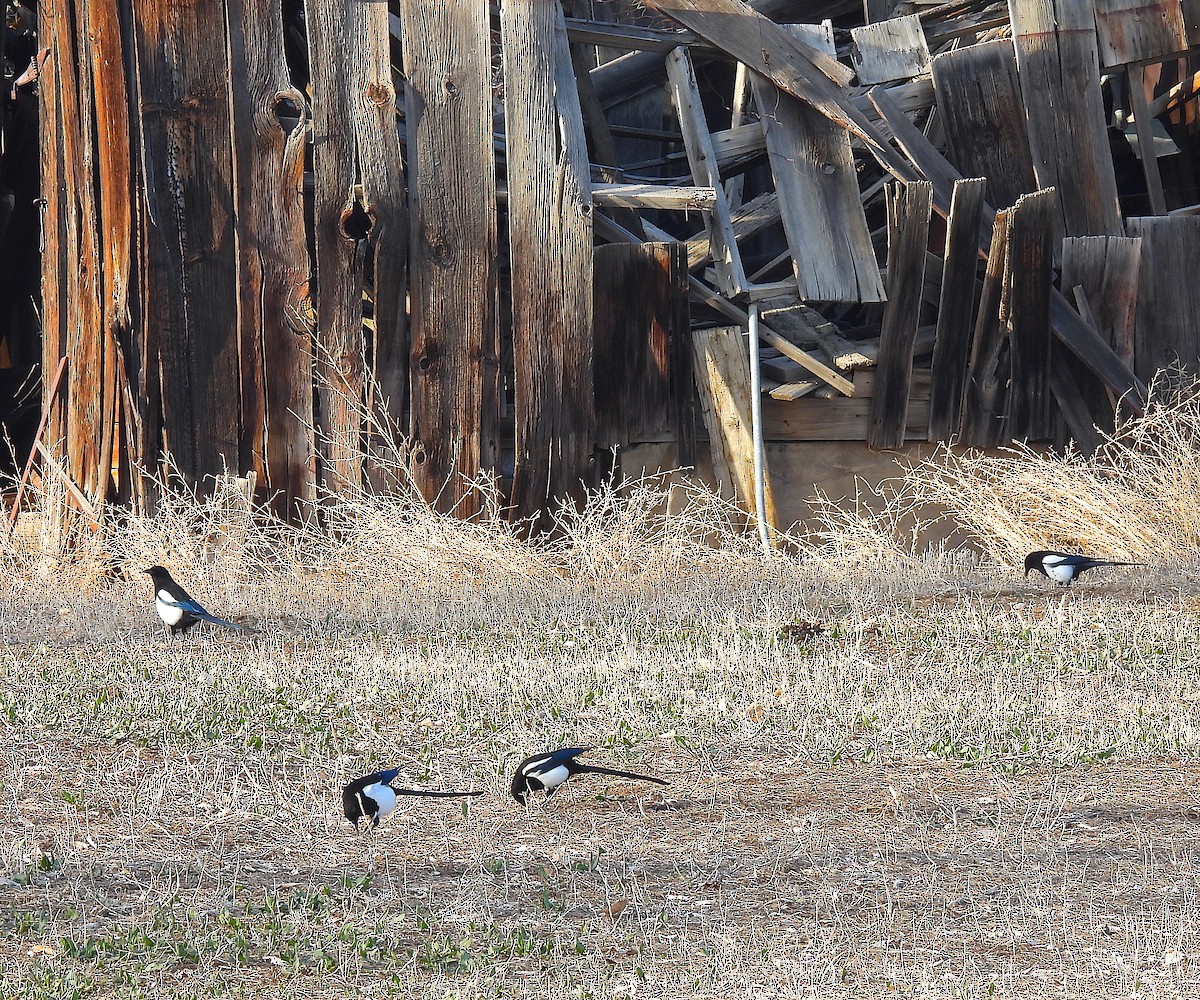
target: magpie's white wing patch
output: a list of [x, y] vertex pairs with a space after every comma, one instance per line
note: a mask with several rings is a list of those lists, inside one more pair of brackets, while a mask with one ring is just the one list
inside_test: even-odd
[[382, 821], [394, 811], [397, 805], [398, 797], [392, 788], [384, 784], [376, 783], [369, 786], [364, 790], [364, 794], [375, 802], [378, 808], [377, 819]]
[[537, 779], [544, 790], [549, 791], [556, 788], [565, 782], [570, 775], [569, 769], [564, 765], [558, 765], [545, 770], [536, 767], [525, 770], [526, 775]]
[[169, 592], [164, 589], [157, 592], [155, 600], [155, 608], [161, 619], [169, 626], [177, 625], [184, 615], [184, 610], [177, 605]]
[[1045, 556], [1042, 561], [1046, 573], [1050, 578], [1059, 583], [1067, 583], [1072, 581], [1076, 574], [1076, 567], [1064, 556]]

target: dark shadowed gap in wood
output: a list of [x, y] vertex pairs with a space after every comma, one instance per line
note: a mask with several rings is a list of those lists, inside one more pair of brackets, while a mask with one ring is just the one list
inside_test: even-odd
[[970, 361], [964, 394], [960, 431], [960, 443], [973, 447], [995, 447], [1004, 439], [1008, 392], [1011, 368], [1008, 342], [1000, 325], [999, 309], [1006, 263], [1007, 232], [1011, 210], [1003, 210], [995, 214], [982, 292], [973, 335]]
[[495, 464], [500, 401], [497, 293], [497, 216], [492, 114], [490, 23], [486, 5], [428, 0], [405, 0], [402, 7], [405, 36], [422, 39], [422, 44], [405, 46], [406, 106], [410, 209], [412, 361], [411, 431], [417, 483], [426, 499], [466, 517], [478, 510], [478, 497], [467, 490], [482, 468]]
[[578, 501], [595, 467], [592, 443], [592, 207], [586, 143], [563, 19], [559, 5], [504, 0], [500, 13], [504, 73], [509, 193], [509, 229], [512, 281], [515, 414], [515, 460], [512, 505], [516, 517], [536, 517], [535, 530], [547, 524], [538, 514], [563, 501]]
[[1001, 324], [1010, 341], [1012, 382], [1009, 398], [1007, 435], [1014, 439], [1044, 441], [1053, 437], [1052, 398], [1049, 383], [1052, 339], [1049, 321], [1049, 298], [1053, 278], [1050, 240], [1057, 206], [1054, 190], [1043, 190], [1019, 198], [1011, 210], [1006, 255], [1005, 276], [1000, 307]]
[[926, 181], [889, 184], [887, 191], [888, 227], [887, 289], [888, 299], [884, 310], [867, 442], [872, 449], [902, 448], [905, 439], [913, 362], [913, 348], [919, 322], [933, 194], [933, 185]]
[[983, 177], [955, 181], [947, 231], [932, 369], [929, 428], [929, 441], [946, 441], [956, 434], [959, 424], [973, 326], [978, 258], [978, 234], [983, 212], [986, 182]]

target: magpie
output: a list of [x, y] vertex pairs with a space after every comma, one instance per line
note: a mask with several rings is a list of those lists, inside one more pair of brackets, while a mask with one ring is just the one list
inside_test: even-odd
[[399, 796], [449, 797], [478, 796], [481, 791], [430, 791], [396, 788], [390, 784], [399, 774], [400, 768], [394, 768], [353, 779], [343, 787], [342, 796], [344, 815], [357, 828], [364, 817], [370, 818], [368, 829], [375, 827], [396, 809]]
[[161, 566], [155, 565], [141, 572], [151, 577], [155, 590], [155, 608], [159, 616], [169, 628], [171, 634], [184, 633], [201, 621], [206, 621], [236, 630], [257, 631], [248, 626], [236, 623], [211, 615], [174, 580], [168, 570]]
[[1101, 566], [1142, 566], [1142, 563], [1099, 560], [1090, 557], [1053, 551], [1040, 550], [1030, 553], [1025, 559], [1025, 576], [1034, 570], [1061, 585], [1069, 585], [1086, 570]]
[[590, 746], [564, 748], [554, 751], [535, 754], [527, 758], [518, 765], [509, 791], [517, 802], [524, 805], [528, 794], [542, 789], [548, 798], [571, 776], [581, 773], [597, 773], [638, 780], [643, 780], [665, 785], [670, 783], [660, 778], [625, 771], [583, 764], [575, 758], [594, 748]]

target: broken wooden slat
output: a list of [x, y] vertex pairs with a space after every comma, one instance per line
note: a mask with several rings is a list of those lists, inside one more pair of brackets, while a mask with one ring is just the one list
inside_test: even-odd
[[226, 44], [212, 45], [208, 40], [212, 26], [225, 24], [224, 0], [199, 0], [185, 5], [161, 2], [141, 5], [134, 26], [137, 38], [140, 122], [146, 172], [148, 264], [145, 304], [147, 325], [154, 328], [162, 374], [163, 439], [175, 465], [195, 485], [238, 464], [240, 449], [240, 364], [237, 335], [237, 267], [231, 199], [233, 180], [230, 102], [228, 98], [230, 71]]
[[1094, 16], [1091, 0], [1009, 0], [1020, 82], [1026, 110], [1035, 175], [1040, 188], [1054, 187], [1058, 192], [1066, 235], [1122, 234], [1115, 177], [1109, 145], [1101, 91]]
[[[309, 266], [304, 217], [303, 174], [307, 129], [302, 117], [288, 133], [282, 130], [277, 116], [284, 101], [302, 109], [305, 98], [291, 87], [283, 45], [283, 29], [278, 6], [269, 0], [250, 0], [228, 6], [231, 70], [249, 86], [232, 88], [233, 138], [235, 151], [240, 354], [242, 366], [243, 452], [240, 470], [259, 473], [278, 516], [296, 517], [298, 504], [312, 501], [315, 485], [312, 466], [313, 376], [308, 278]], [[262, 198], [263, 191], [275, 192], [276, 197]], [[250, 461], [247, 450], [262, 460]], [[250, 389], [263, 394], [256, 400]]]
[[[769, 397], [762, 400], [764, 440], [771, 441], [864, 441], [869, 432], [873, 399], [864, 397], [821, 399], [809, 396], [795, 401], [781, 402]], [[904, 426], [904, 436], [906, 441], [918, 441], [927, 439], [928, 415], [928, 400], [914, 398], [909, 403]]]
[[631, 24], [622, 24], [568, 16], [565, 20], [569, 41], [605, 47], [666, 53], [679, 46], [694, 44], [700, 40], [692, 33], [684, 31], [672, 31]]
[[888, 190], [888, 299], [883, 318], [870, 425], [867, 437], [869, 447], [880, 450], [901, 447], [905, 439], [914, 344], [919, 319], [933, 191], [931, 183], [924, 181], [891, 185]]
[[1097, 30], [1099, 56], [1102, 66], [1116, 66], [1161, 57], [1186, 49], [1189, 45], [1180, 0], [1093, 0]]
[[528, 517], [546, 509], [548, 503], [580, 498], [592, 457], [592, 214], [587, 147], [560, 5], [503, 0], [500, 15], [504, 73], [509, 187], [509, 227], [512, 289], [516, 439], [513, 503], [517, 517]]
[[[730, 212], [730, 222], [735, 239], [745, 239], [779, 221], [780, 211], [778, 195], [773, 191], [760, 195]], [[685, 241], [687, 249], [689, 270], [694, 270], [713, 258], [712, 244], [707, 230]]]
[[1008, 245], [1005, 252], [1005, 274], [1000, 306], [1000, 324], [1009, 337], [1012, 375], [1006, 434], [1013, 439], [1047, 440], [1052, 436], [1050, 387], [1051, 337], [1049, 321], [1049, 298], [1052, 279], [1052, 254], [1050, 242], [1056, 205], [1054, 191], [1044, 190], [1020, 197], [1011, 210], [1008, 228]]
[[667, 55], [667, 69], [672, 95], [683, 133], [694, 183], [714, 189], [715, 203], [713, 209], [704, 215], [712, 255], [722, 290], [727, 295], [735, 296], [745, 292], [749, 283], [742, 264], [699, 91], [690, 57], [685, 49], [679, 47]]
[[1178, 262], [1200, 260], [1200, 216], [1132, 218], [1127, 221], [1130, 237], [1141, 237], [1141, 262], [1136, 308], [1135, 358], [1138, 374], [1148, 382], [1160, 370], [1179, 362], [1194, 372], [1200, 353], [1200, 328], [1195, 320], [1200, 313], [1200, 282], [1179, 279]]
[[[1049, 384], [1059, 410], [1063, 417], [1068, 431], [1080, 452], [1091, 455], [1104, 441], [1096, 427], [1077, 380], [1067, 364], [1068, 360], [1063, 350], [1054, 350], [1052, 354], [1049, 376]], [[1065, 442], [1056, 441], [1056, 446], [1064, 446]]]
[[983, 286], [973, 337], [968, 374], [963, 397], [960, 440], [965, 445], [973, 447], [995, 447], [1003, 440], [1006, 410], [1007, 388], [1011, 368], [1008, 342], [1000, 323], [999, 306], [1006, 267], [1007, 234], [1011, 210], [1002, 210], [995, 215]]
[[496, 174], [492, 130], [490, 26], [487, 10], [480, 6], [407, 0], [402, 5], [406, 33], [424, 44], [405, 47], [407, 146], [410, 193], [411, 428], [417, 481], [423, 494], [444, 509], [469, 514], [477, 509], [478, 497], [468, 490], [482, 467], [494, 464], [498, 452], [499, 380]]
[[[702, 414], [709, 439], [713, 464], [721, 492], [727, 496], [732, 494], [746, 513], [753, 513], [755, 491], [750, 389], [745, 331], [740, 327], [732, 326], [698, 331], [692, 335], [694, 367]], [[769, 469], [764, 469], [766, 500], [766, 519], [770, 528], [778, 530], [779, 524]]]
[[969, 46], [935, 56], [932, 63], [932, 76], [946, 133], [949, 160], [965, 175], [987, 178], [987, 201], [995, 208], [1009, 208], [1020, 195], [1037, 189], [1012, 40], [1003, 39]]
[[697, 187], [612, 183], [592, 185], [593, 200], [597, 205], [647, 209], [659, 209], [676, 211], [713, 210], [717, 200], [715, 190], [710, 187]]
[[1141, 163], [1146, 183], [1151, 212], [1156, 215], [1163, 215], [1167, 213], [1166, 199], [1159, 167], [1152, 128], [1154, 121], [1149, 114], [1146, 91], [1145, 67], [1129, 66], [1126, 76]]
[[[594, 360], [596, 431], [596, 446], [605, 449], [641, 441], [662, 440], [679, 426], [680, 407], [675, 395], [678, 385], [688, 385], [674, 369], [672, 349], [681, 340], [686, 346], [690, 337], [686, 260], [681, 243], [615, 243], [595, 248], [594, 307]], [[691, 374], [690, 356], [684, 371]]]
[[751, 74], [756, 101], [765, 131], [769, 159], [801, 299], [829, 301], [883, 301], [884, 291], [860, 196], [848, 133], [791, 95], [780, 91], [758, 73]]
[[960, 421], [962, 398], [970, 349], [978, 254], [978, 234], [983, 212], [986, 183], [984, 177], [955, 181], [947, 232], [935, 346], [932, 365], [932, 383], [929, 428], [929, 441], [948, 441], [956, 432]]
[[851, 28], [851, 40], [850, 54], [860, 82], [868, 85], [908, 79], [929, 72], [930, 55], [919, 15], [913, 14], [876, 21], [860, 27]]

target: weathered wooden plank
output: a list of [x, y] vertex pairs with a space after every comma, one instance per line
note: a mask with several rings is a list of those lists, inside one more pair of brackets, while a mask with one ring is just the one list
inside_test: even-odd
[[962, 405], [960, 441], [965, 445], [975, 447], [994, 447], [1004, 439], [1007, 390], [1011, 368], [1008, 341], [1000, 324], [999, 307], [1006, 269], [1007, 235], [1011, 210], [1002, 210], [994, 216], [993, 231], [973, 337], [970, 361]]
[[592, 458], [592, 212], [586, 144], [562, 15], [559, 5], [506, 0], [501, 4], [501, 35], [505, 81], [516, 416], [516, 462], [512, 503], [518, 516], [529, 516], [545, 509], [548, 503], [579, 496]]
[[905, 439], [914, 343], [919, 320], [933, 192], [929, 181], [890, 185], [887, 194], [888, 222], [888, 300], [884, 312], [867, 444], [874, 450], [901, 447]]
[[667, 72], [671, 87], [671, 94], [679, 119], [694, 183], [714, 190], [715, 204], [711, 211], [703, 213], [710, 246], [721, 289], [726, 295], [735, 296], [745, 292], [749, 283], [743, 267], [699, 91], [690, 57], [685, 48], [678, 48], [667, 55]]
[[1141, 238], [1141, 260], [1136, 308], [1135, 356], [1137, 373], [1148, 382], [1160, 370], [1178, 363], [1195, 373], [1200, 355], [1200, 328], [1195, 320], [1200, 313], [1200, 282], [1180, 279], [1179, 262], [1200, 260], [1200, 217], [1193, 216], [1134, 218], [1128, 220], [1129, 236]]
[[929, 441], [949, 440], [957, 431], [961, 414], [962, 399], [970, 350], [978, 257], [978, 234], [983, 212], [986, 181], [983, 177], [955, 181], [947, 231], [932, 369], [932, 385], [929, 424]]
[[1125, 73], [1134, 119], [1138, 150], [1146, 184], [1152, 214], [1163, 215], [1167, 213], [1166, 199], [1152, 129], [1153, 120], [1149, 113], [1146, 92], [1146, 73], [1144, 67], [1130, 66]]
[[1020, 82], [1026, 110], [1035, 175], [1040, 188], [1054, 187], [1058, 191], [1066, 235], [1122, 234], [1115, 177], [1109, 146], [1101, 91], [1094, 16], [1091, 0], [1009, 0]]
[[[864, 441], [867, 437], [871, 423], [872, 398], [855, 396], [824, 399], [809, 397], [784, 402], [769, 398], [762, 399], [764, 439], [770, 441]], [[927, 436], [929, 404], [927, 399], [914, 398], [909, 401], [904, 430], [905, 441], [925, 440]]]
[[987, 200], [995, 208], [1009, 208], [1020, 195], [1037, 189], [1013, 47], [1011, 38], [968, 46], [935, 56], [932, 63], [932, 76], [946, 136], [949, 160], [965, 175], [987, 178]]
[[1134, 332], [1142, 249], [1140, 239], [1130, 237], [1089, 236], [1068, 238], [1063, 241], [1061, 285], [1066, 291], [1082, 285], [1098, 324], [1097, 329], [1124, 362], [1132, 367], [1134, 363]]
[[354, 103], [350, 74], [344, 68], [351, 54], [346, 41], [350, 28], [351, 6], [334, 0], [305, 0], [305, 16], [311, 72], [316, 272], [316, 328], [314, 365], [318, 390], [315, 416], [319, 434], [320, 460], [317, 481], [333, 491], [360, 484], [362, 472], [360, 441], [366, 376], [362, 324], [362, 275], [356, 259], [364, 255], [358, 239], [367, 235], [366, 216], [353, 190], [359, 179], [355, 166]]
[[878, 21], [851, 29], [850, 55], [860, 83], [868, 85], [908, 79], [929, 72], [930, 55], [919, 15], [912, 14]]
[[495, 462], [499, 399], [497, 220], [494, 146], [492, 136], [490, 25], [484, 5], [449, 4], [436, 0], [405, 0], [402, 7], [406, 36], [424, 41], [405, 47], [406, 108], [411, 224], [411, 433], [416, 453], [425, 458], [416, 469], [422, 494], [444, 508], [472, 514], [476, 500], [465, 491], [482, 467]]
[[[781, 216], [778, 194], [771, 190], [730, 211], [730, 220], [735, 240], [746, 239], [779, 221]], [[689, 270], [695, 270], [714, 258], [710, 234], [707, 229], [684, 242], [687, 248]]]
[[[678, 340], [686, 344], [690, 336], [686, 261], [682, 243], [616, 244], [595, 248], [594, 309], [594, 359], [596, 430], [598, 447], [609, 448], [640, 441], [661, 440], [680, 424], [680, 401], [674, 397], [681, 382], [672, 352]], [[691, 370], [690, 356], [686, 355], [688, 375]]]
[[883, 301], [885, 295], [859, 191], [858, 181], [848, 133], [803, 102], [781, 91], [760, 74], [751, 73], [753, 89], [765, 131], [769, 159], [800, 298], [825, 301]]
[[1051, 241], [1054, 216], [1057, 210], [1054, 191], [1044, 190], [1020, 197], [1012, 208], [1008, 229], [1008, 245], [1005, 255], [1005, 275], [1000, 305], [1000, 322], [1010, 341], [1012, 375], [1006, 433], [1013, 439], [1048, 440], [1053, 434], [1049, 380], [1052, 338], [1049, 321], [1049, 298], [1053, 275]]
[[239, 305], [239, 333], [242, 380], [242, 455], [238, 471], [258, 474], [279, 517], [296, 517], [299, 506], [311, 502], [316, 491], [312, 465], [313, 375], [308, 277], [309, 267], [304, 217], [303, 182], [306, 128], [302, 117], [288, 133], [280, 128], [280, 112], [304, 107], [304, 97], [291, 86], [283, 43], [283, 27], [279, 7], [270, 0], [239, 0], [228, 5], [231, 70], [242, 84], [232, 89]]
[[[755, 493], [749, 369], [745, 330], [735, 326], [696, 331], [692, 337], [694, 369], [702, 413], [709, 440], [713, 465], [721, 492], [726, 496], [732, 495], [746, 513], [753, 513]], [[771, 528], [778, 530], [779, 526], [770, 471], [764, 468], [766, 503], [766, 520]]]
[[[909, 381], [910, 391], [910, 402], [931, 399], [932, 379], [932, 371], [927, 368], [914, 368]], [[868, 398], [874, 396], [877, 382], [877, 370], [873, 368], [856, 371], [854, 375], [855, 391], [855, 398]]]
[[1098, 48], [1101, 64], [1105, 66], [1116, 66], [1167, 55], [1186, 49], [1189, 44], [1180, 0], [1093, 0], [1097, 28]]
[[136, 22], [141, 122], [147, 191], [146, 234], [149, 255], [146, 323], [155, 329], [162, 374], [163, 439], [178, 470], [197, 483], [238, 464], [241, 445], [236, 263], [232, 208], [233, 175], [228, 55], [225, 44], [209, 44], [211, 26], [225, 24], [224, 0], [198, 0], [187, 5], [160, 3], [139, 5]]

